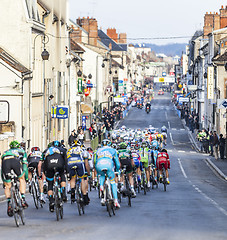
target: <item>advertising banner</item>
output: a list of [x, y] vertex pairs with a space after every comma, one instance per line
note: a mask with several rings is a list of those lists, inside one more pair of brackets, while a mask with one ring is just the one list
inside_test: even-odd
[[68, 106], [56, 106], [56, 118], [61, 119], [67, 119], [68, 117]]
[[214, 99], [214, 67], [208, 67], [207, 82], [207, 99]]

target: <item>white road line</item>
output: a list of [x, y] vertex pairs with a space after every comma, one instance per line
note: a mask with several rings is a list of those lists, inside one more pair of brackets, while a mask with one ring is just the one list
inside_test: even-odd
[[170, 122], [168, 121], [169, 130], [171, 127], [170, 126]]
[[168, 152], [173, 152], [173, 150], [168, 150]]
[[190, 153], [197, 153], [194, 151], [190, 151]]
[[180, 129], [181, 131], [185, 131], [185, 129]]
[[170, 132], [170, 137], [172, 144], [173, 145], [174, 145], [173, 138], [172, 139], [172, 134]]
[[182, 172], [185, 178], [187, 179], [187, 176], [182, 165], [180, 158], [178, 158], [178, 161]]
[[172, 130], [178, 130], [176, 128], [172, 128]]
[[181, 153], [185, 153], [185, 151], [180, 150], [177, 152]]
[[206, 199], [210, 202], [220, 211], [226, 216], [227, 216], [227, 211], [218, 205], [218, 203], [214, 201], [214, 200], [209, 197], [204, 193], [197, 187], [194, 185], [193, 184], [194, 189], [199, 193]]
[[168, 119], [167, 114], [167, 112], [165, 112], [166, 119]]

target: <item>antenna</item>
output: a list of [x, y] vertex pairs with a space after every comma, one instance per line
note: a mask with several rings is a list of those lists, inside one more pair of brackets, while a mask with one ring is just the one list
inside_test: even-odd
[[94, 17], [95, 16], [95, 12], [97, 4], [97, 2], [98, 1], [94, 0], [91, 2], [90, 3], [92, 11], [92, 16]]

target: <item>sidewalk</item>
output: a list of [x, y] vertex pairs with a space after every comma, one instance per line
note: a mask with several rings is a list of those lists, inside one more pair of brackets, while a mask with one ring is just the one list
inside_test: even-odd
[[[217, 161], [214, 157], [209, 156], [209, 154], [206, 154], [202, 153], [207, 156], [204, 157], [206, 157], [205, 160], [208, 166], [209, 166], [222, 178], [226, 181], [227, 181], [227, 160], [225, 159], [220, 159], [220, 157]], [[189, 138], [193, 146], [197, 152], [201, 152], [201, 143], [197, 140], [196, 136], [196, 132], [192, 133], [186, 125], [185, 120], [183, 119], [181, 119], [182, 123], [184, 127], [187, 131], [189, 136]]]

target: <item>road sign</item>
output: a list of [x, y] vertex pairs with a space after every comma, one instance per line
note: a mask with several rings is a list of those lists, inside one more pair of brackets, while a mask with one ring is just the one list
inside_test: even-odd
[[162, 72], [162, 76], [165, 77], [166, 77], [166, 72]]
[[227, 99], [218, 99], [217, 101], [217, 105], [218, 109], [226, 109], [227, 107]]
[[179, 102], [189, 102], [189, 98], [187, 97], [179, 97]]

